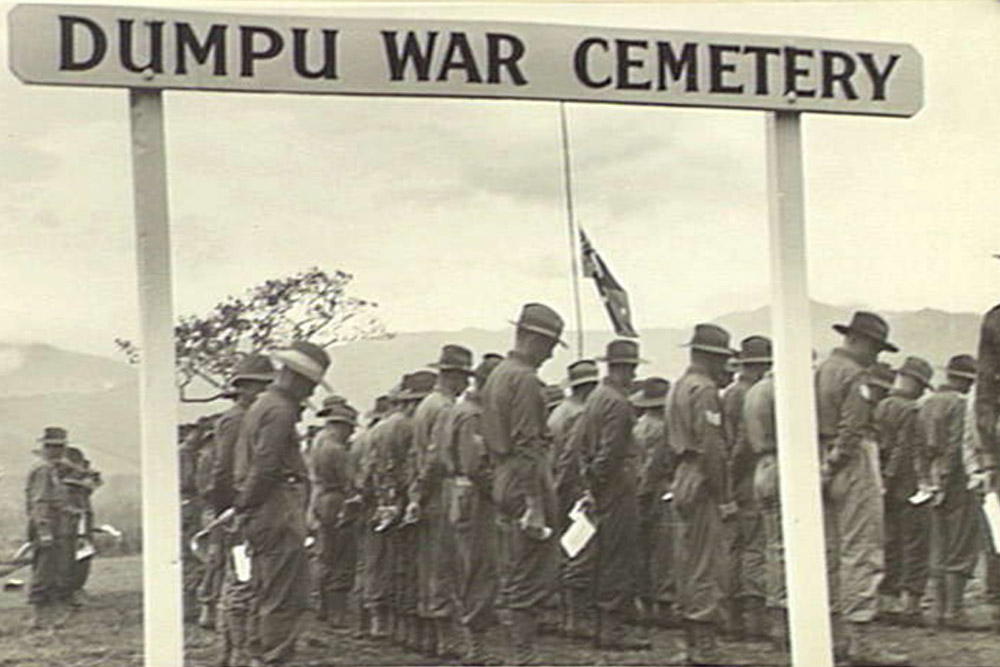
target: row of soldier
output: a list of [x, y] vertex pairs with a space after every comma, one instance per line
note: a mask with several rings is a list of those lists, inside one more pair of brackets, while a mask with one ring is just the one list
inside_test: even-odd
[[[749, 336], [733, 351], [728, 332], [712, 324], [697, 325], [690, 343], [690, 366], [675, 383], [654, 376], [636, 384], [640, 347], [632, 340], [613, 340], [602, 359], [577, 361], [567, 368], [568, 397], [560, 387], [544, 387], [536, 374], [561, 341], [562, 319], [544, 304], [527, 304], [516, 323], [515, 347], [506, 357], [486, 353], [477, 365], [466, 348], [447, 344], [432, 369], [406, 373], [364, 422], [345, 398], [330, 393], [317, 413], [325, 427], [302, 449], [295, 427], [305, 400], [322, 380], [330, 360], [323, 350], [304, 342], [272, 355], [282, 366], [276, 375], [267, 357], [248, 357], [231, 381], [236, 405], [214, 422], [214, 447], [202, 457], [200, 490], [216, 533], [215, 564], [201, 577], [202, 625], [212, 625], [216, 597], [226, 665], [289, 662], [311, 591], [306, 543], [314, 540], [319, 617], [334, 627], [344, 626], [350, 591], [357, 589], [361, 633], [440, 658], [462, 658], [469, 664], [490, 663], [484, 636], [498, 622], [506, 628], [513, 664], [535, 662], [535, 637], [541, 624], [555, 625], [565, 636], [593, 640], [599, 648], [633, 650], [650, 647], [635, 621], [685, 629], [679, 662], [716, 664], [718, 635], [772, 640], [781, 651], [787, 643], [770, 340]], [[815, 369], [836, 658], [840, 664], [905, 664], [906, 659], [874, 641], [870, 625], [880, 613], [916, 623], [929, 574], [934, 578], [935, 621], [955, 628], [969, 625], [962, 611], [963, 589], [983, 550], [981, 495], [991, 482], [983, 477], [981, 451], [963, 429], [976, 362], [966, 354], [949, 361], [946, 384], [920, 402], [934, 372], [926, 361], [910, 356], [897, 372], [876, 360], [881, 351], [895, 350], [882, 317], [859, 311], [848, 325], [835, 325], [845, 342]], [[579, 511], [596, 526], [596, 536], [571, 559], [559, 548], [559, 538]], [[241, 577], [234, 548], [247, 544], [252, 575]]]
[[102, 482], [100, 473], [92, 468], [80, 447], [70, 446], [67, 429], [60, 427], [46, 427], [37, 441], [40, 446], [35, 452], [38, 459], [30, 468], [25, 485], [25, 506], [32, 575], [28, 591], [28, 600], [32, 607], [31, 630], [50, 630], [62, 627], [83, 604], [84, 588], [89, 576], [93, 549], [94, 517], [91, 496]]

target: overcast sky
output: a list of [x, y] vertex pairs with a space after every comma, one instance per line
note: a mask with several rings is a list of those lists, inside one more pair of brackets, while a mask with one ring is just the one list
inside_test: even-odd
[[[570, 319], [572, 310], [557, 103], [167, 92], [165, 96], [177, 312], [201, 313], [225, 295], [315, 265], [354, 273], [353, 293], [377, 301], [391, 331], [502, 327], [525, 300], [548, 301]], [[804, 133], [811, 294], [822, 301], [893, 309], [983, 310], [997, 301], [1000, 265], [989, 253], [1000, 250], [1000, 112], [1000, 2], [720, 3], [615, 6], [313, 5], [283, 10], [306, 15], [499, 19], [646, 28], [755, 32], [911, 43], [925, 59], [925, 108], [911, 120], [808, 115]], [[578, 218], [631, 296], [637, 327], [680, 326], [768, 302], [767, 222], [763, 112], [569, 104], [568, 109]], [[40, 341], [113, 356], [115, 335], [134, 336], [137, 323], [127, 95], [126, 91], [24, 86], [7, 70], [7, 27], [3, 27], [0, 79], [0, 341]], [[607, 326], [592, 285], [583, 283], [585, 327]], [[199, 5], [246, 12], [246, 2]], [[252, 12], [275, 12], [263, 3], [253, 3]]]

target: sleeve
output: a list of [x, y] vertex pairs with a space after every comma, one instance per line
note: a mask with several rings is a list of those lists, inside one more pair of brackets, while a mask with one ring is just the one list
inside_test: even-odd
[[543, 386], [534, 375], [526, 374], [519, 376], [512, 395], [510, 418], [511, 437], [513, 453], [535, 457], [543, 457], [549, 438], [544, 410], [544, 401], [541, 394]]
[[262, 503], [281, 479], [282, 469], [282, 459], [289, 444], [295, 441], [295, 424], [298, 416], [291, 410], [280, 410], [274, 409], [262, 415], [258, 431], [250, 435], [253, 439], [250, 444], [253, 450], [253, 456], [242, 491], [237, 500], [237, 505], [246, 509], [252, 508]]
[[962, 444], [964, 432], [965, 401], [960, 399], [955, 401], [949, 408], [946, 426], [946, 460], [949, 466], [960, 461], [962, 457]]
[[919, 421], [919, 409], [917, 405], [912, 405], [904, 412], [901, 422], [899, 432], [904, 442], [908, 443], [912, 453], [914, 470], [920, 483], [928, 483], [931, 478], [930, 470], [931, 462], [931, 457], [924, 440], [924, 436]]
[[975, 400], [975, 419], [981, 447], [980, 459], [985, 469], [996, 469], [1000, 456], [1000, 446], [997, 436], [998, 403], [1000, 397], [1000, 334], [1000, 308], [994, 308], [985, 316], [981, 327], [978, 352], [978, 363], [977, 384]]
[[725, 455], [726, 449], [725, 438], [722, 428], [721, 406], [717, 391], [713, 386], [705, 385], [697, 388], [693, 396], [692, 404], [693, 429], [695, 437], [700, 446], [700, 454], [709, 482], [724, 504], [730, 501], [730, 492]]
[[54, 528], [51, 522], [55, 501], [55, 477], [51, 469], [43, 466], [39, 466], [30, 471], [27, 483], [27, 506], [29, 519], [36, 527], [36, 531], [51, 532]]
[[619, 466], [627, 451], [632, 432], [632, 421], [627, 405], [618, 403], [605, 399], [594, 405], [597, 409], [595, 431], [594, 451], [589, 470], [588, 480], [593, 491], [600, 493], [604, 488], [612, 474]]
[[239, 419], [235, 419], [232, 415], [223, 415], [216, 424], [216, 446], [217, 450], [211, 474], [212, 502], [217, 510], [221, 510], [232, 504], [234, 499], [233, 480], [233, 475], [235, 444], [239, 434]]
[[865, 429], [871, 421], [872, 415], [872, 407], [869, 390], [866, 381], [868, 376], [863, 372], [858, 372], [846, 382], [846, 393], [841, 404], [840, 416], [834, 448], [840, 454], [852, 457], [856, 456], [865, 433]]
[[430, 427], [430, 436], [426, 451], [417, 474], [416, 487], [418, 500], [422, 502], [432, 495], [435, 488], [438, 488], [445, 475], [446, 442], [452, 419], [453, 405], [442, 405], [433, 416], [433, 421]]
[[481, 415], [473, 413], [466, 413], [455, 419], [454, 430], [457, 464], [457, 470], [471, 479], [481, 489], [487, 492], [491, 491], [492, 483], [485, 446], [480, 430]]
[[641, 477], [643, 485], [639, 492], [644, 495], [653, 494], [664, 488], [672, 471], [672, 452], [668, 440], [668, 429], [664, 428], [658, 431], [650, 444], [649, 454], [645, 462]]
[[733, 384], [724, 392], [722, 400], [722, 422], [724, 438], [728, 454], [731, 458], [735, 453], [738, 441], [739, 434], [741, 398], [744, 394], [738, 390], [738, 384]]

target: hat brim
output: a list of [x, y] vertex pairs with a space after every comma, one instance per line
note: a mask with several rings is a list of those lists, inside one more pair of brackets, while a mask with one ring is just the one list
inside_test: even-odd
[[[326, 419], [327, 422], [333, 422], [349, 424], [357, 427], [357, 420], [348, 418], [343, 416], [334, 416]], [[316, 416], [322, 416], [318, 412]]]
[[600, 380], [598, 376], [594, 376], [592, 377], [586, 377], [578, 378], [566, 381], [566, 386], [571, 387], [575, 387], [580, 386], [586, 384], [597, 384]]
[[430, 368], [433, 368], [439, 371], [446, 371], [451, 370], [463, 372], [468, 375], [475, 375], [476, 371], [471, 367], [463, 366], [452, 364], [447, 364], [439, 362], [433, 362], [426, 365]]
[[36, 441], [43, 446], [68, 446], [69, 443], [67, 439], [46, 439], [45, 437], [41, 437], [36, 439]]
[[567, 343], [561, 339], [558, 335], [549, 330], [531, 325], [508, 320], [508, 322], [518, 328], [541, 334], [555, 341], [561, 346], [565, 348], [569, 347]]
[[733, 349], [707, 345], [694, 343], [686, 343], [679, 346], [689, 348], [721, 356], [734, 357], [738, 355], [738, 351]]
[[913, 372], [901, 368], [897, 370], [897, 374], [906, 376], [912, 378], [916, 380], [926, 387], [931, 387], [932, 385], [931, 381]]
[[892, 390], [894, 384], [881, 380], [874, 380], [874, 379], [870, 381], [870, 384], [888, 390]]
[[645, 397], [633, 399], [631, 401], [632, 405], [638, 408], [646, 408], [665, 407], [665, 402], [666, 396], [658, 398], [651, 398]]
[[750, 357], [752, 358], [739, 359], [735, 360], [741, 365], [746, 364], [769, 364], [773, 363], [773, 358], [769, 357]]
[[324, 378], [325, 370], [310, 358], [294, 350], [277, 350], [268, 353], [269, 357], [287, 367], [296, 373], [306, 378], [332, 392], [333, 388]]
[[945, 371], [946, 375], [967, 379], [974, 380], [978, 379], [978, 374], [972, 372], [956, 370], [948, 370], [946, 367]]
[[238, 382], [250, 381], [271, 383], [274, 379], [274, 374], [260, 374], [248, 373], [246, 374], [239, 374], [234, 376], [230, 381], [231, 386], [236, 386]]
[[596, 361], [611, 364], [627, 364], [634, 365], [649, 364], [648, 360], [639, 357], [619, 358], [608, 357], [599, 357], [595, 358]]
[[856, 333], [876, 342], [880, 344], [883, 350], [894, 352], [898, 352], [899, 348], [890, 342], [878, 339], [867, 332], [860, 330], [844, 324], [835, 324], [831, 327], [839, 333], [846, 336], [849, 333]]

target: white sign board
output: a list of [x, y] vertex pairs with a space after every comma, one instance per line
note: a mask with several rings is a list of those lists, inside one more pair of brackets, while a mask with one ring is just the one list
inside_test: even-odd
[[84, 86], [352, 95], [468, 97], [714, 107], [912, 117], [922, 106], [922, 60], [909, 45], [764, 35], [688, 32], [495, 22], [319, 18], [192, 12], [165, 9], [59, 5], [19, 5], [9, 13], [10, 67], [26, 83]]

